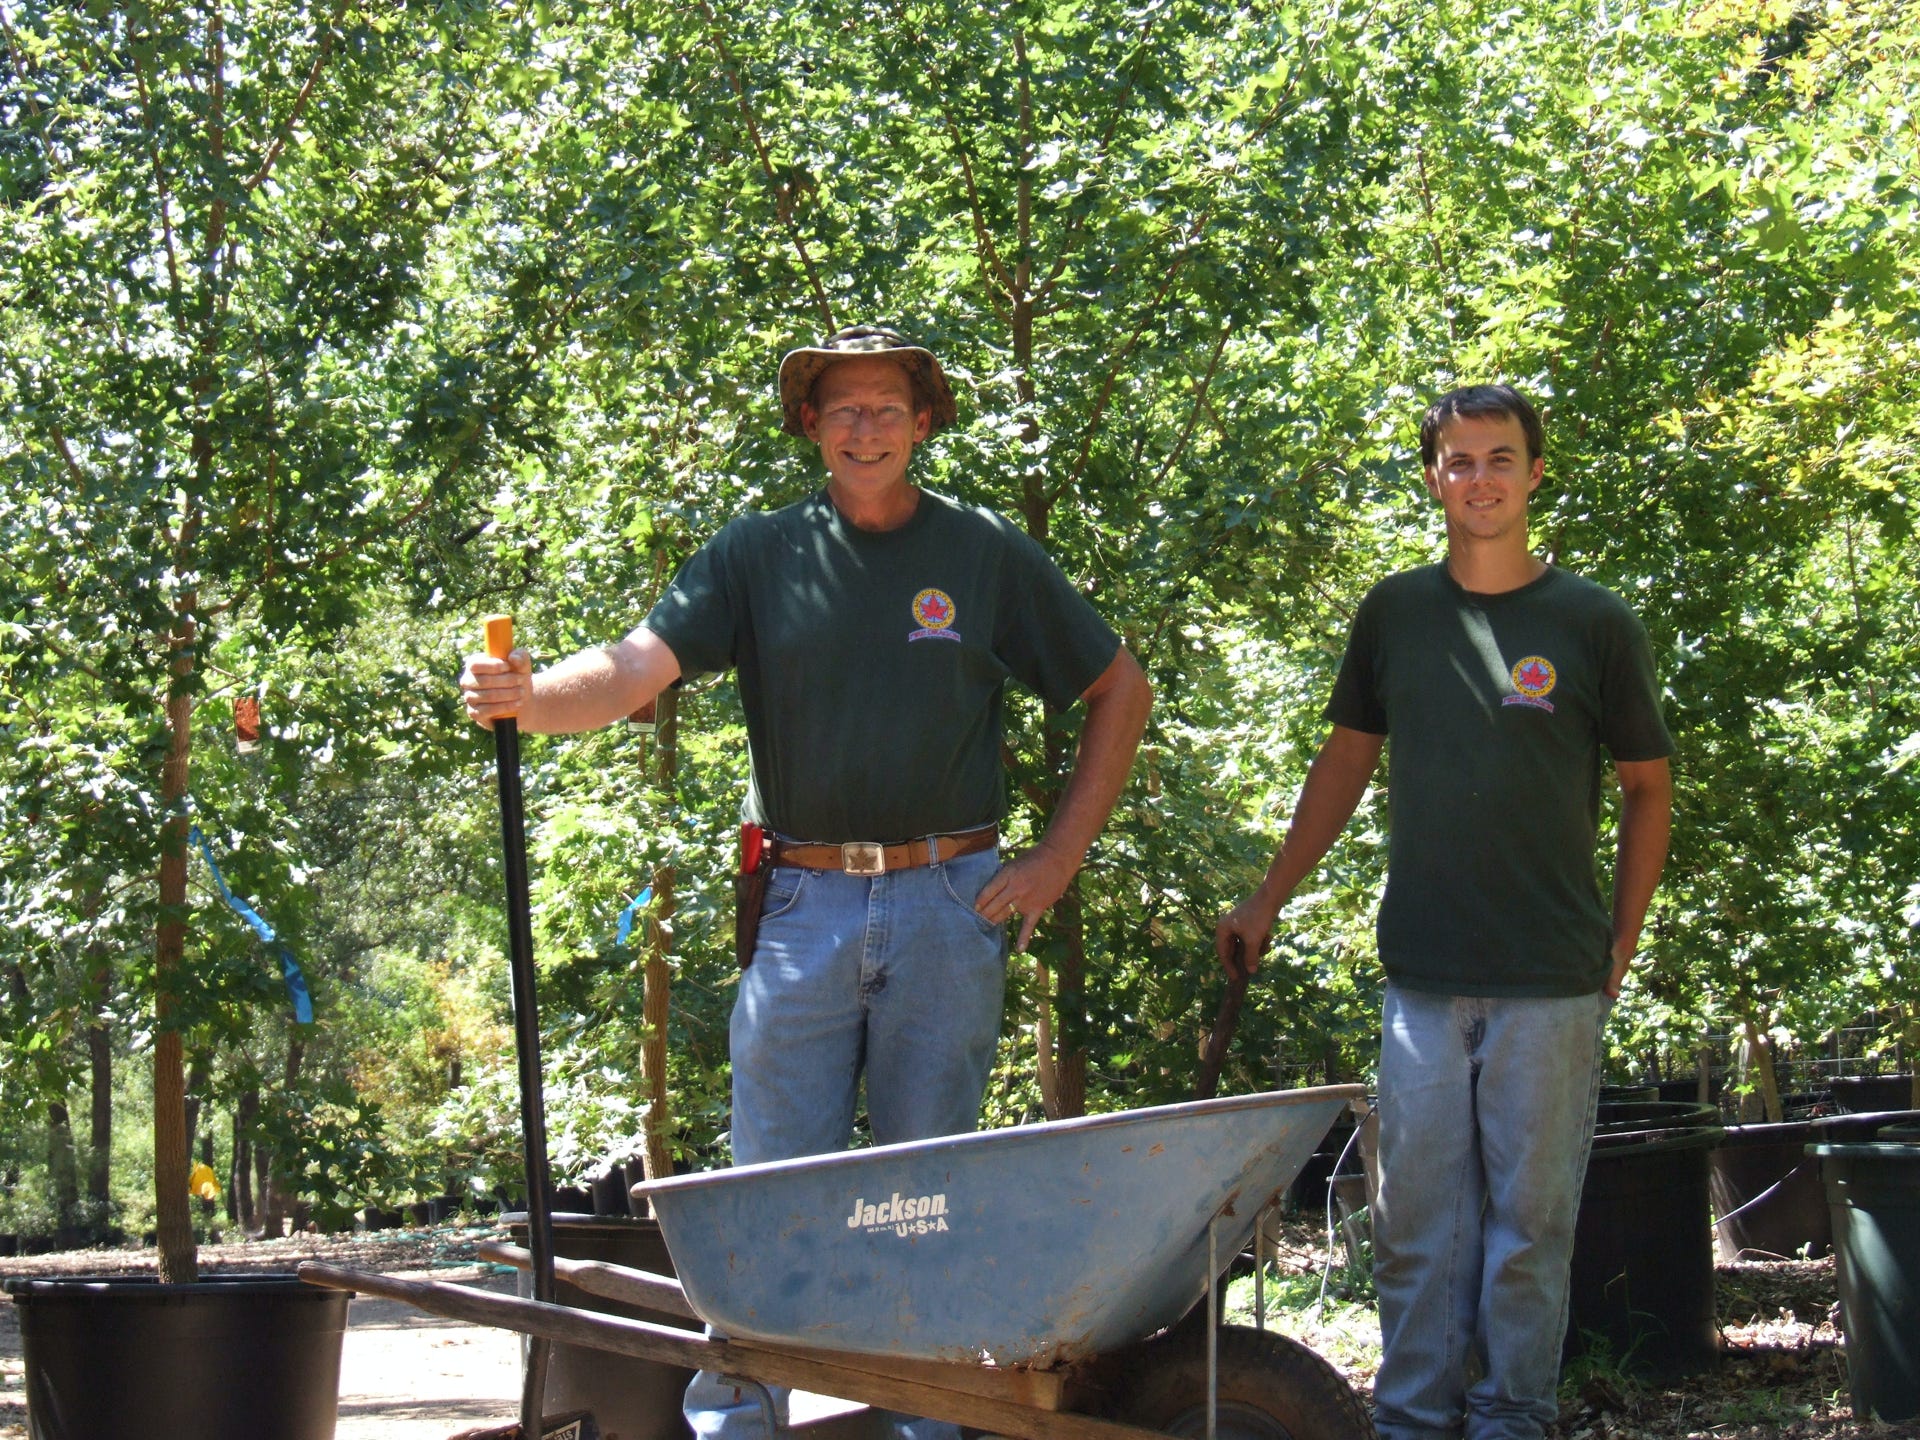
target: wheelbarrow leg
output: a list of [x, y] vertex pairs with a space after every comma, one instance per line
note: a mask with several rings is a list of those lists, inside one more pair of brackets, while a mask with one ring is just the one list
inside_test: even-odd
[[1208, 1276], [1206, 1344], [1206, 1415], [1205, 1440], [1217, 1440], [1218, 1384], [1218, 1338], [1220, 1313], [1217, 1293], [1219, 1269], [1217, 1251], [1220, 1216], [1216, 1215], [1208, 1223]]
[[1277, 1207], [1270, 1204], [1260, 1212], [1256, 1219], [1254, 1234], [1254, 1287], [1255, 1329], [1264, 1331], [1265, 1325], [1264, 1274], [1267, 1256], [1266, 1243], [1266, 1227], [1269, 1218]]

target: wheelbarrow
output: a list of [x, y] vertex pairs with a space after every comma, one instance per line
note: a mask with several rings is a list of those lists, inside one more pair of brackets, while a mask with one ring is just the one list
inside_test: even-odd
[[[1340, 1374], [1308, 1348], [1268, 1330], [1220, 1325], [1217, 1282], [1360, 1086], [1333, 1086], [1199, 1101], [653, 1180], [632, 1188], [652, 1206], [678, 1278], [599, 1262], [555, 1259], [556, 1272], [580, 1290], [686, 1318], [686, 1329], [429, 1282], [371, 1275], [310, 1261], [298, 1269], [307, 1282], [404, 1301], [430, 1313], [559, 1342], [719, 1373], [750, 1386], [785, 1385], [1027, 1440], [1146, 1440], [1150, 1434], [1247, 1440], [1363, 1440], [1374, 1432], [1365, 1410]], [[497, 1243], [482, 1248], [488, 1257], [528, 1266], [529, 1252]]]

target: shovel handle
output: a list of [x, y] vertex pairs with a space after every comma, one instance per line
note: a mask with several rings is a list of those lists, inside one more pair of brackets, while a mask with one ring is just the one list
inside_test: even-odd
[[1214, 1096], [1227, 1051], [1237, 1024], [1238, 1013], [1248, 986], [1249, 974], [1243, 962], [1243, 942], [1236, 936], [1234, 940], [1232, 962], [1229, 966], [1228, 983], [1209, 1037], [1196, 1090], [1196, 1099], [1210, 1099]]
[[[555, 1299], [553, 1240], [548, 1194], [550, 1182], [543, 1091], [517, 723], [504, 717], [493, 724], [501, 817], [511, 986], [519, 1085], [532, 1285], [535, 1300], [550, 1303]], [[524, 1360], [519, 1435], [540, 1436], [551, 1343], [543, 1337], [534, 1337], [528, 1344]], [[483, 618], [486, 653], [497, 659], [506, 660], [513, 650], [513, 621], [510, 615], [494, 614]]]
[[510, 656], [514, 642], [514, 624], [512, 616], [504, 614], [493, 614], [483, 618], [486, 653], [494, 658], [504, 660]]

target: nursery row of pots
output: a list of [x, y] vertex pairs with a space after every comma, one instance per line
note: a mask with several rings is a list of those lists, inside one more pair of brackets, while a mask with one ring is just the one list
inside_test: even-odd
[[[503, 1210], [524, 1209], [524, 1196], [513, 1196], [497, 1191], [490, 1194], [447, 1194], [397, 1207], [370, 1205], [360, 1212], [362, 1225], [369, 1231], [442, 1223], [462, 1214], [491, 1215]], [[558, 1186], [551, 1193], [550, 1208], [555, 1214], [573, 1214], [604, 1217], [624, 1217], [630, 1215], [629, 1187], [644, 1179], [642, 1164], [637, 1158], [623, 1165], [612, 1165], [588, 1179], [586, 1184]]]

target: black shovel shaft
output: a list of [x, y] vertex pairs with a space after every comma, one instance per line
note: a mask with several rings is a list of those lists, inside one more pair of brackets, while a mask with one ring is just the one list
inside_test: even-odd
[[496, 755], [502, 822], [511, 984], [531, 1249], [534, 1253], [534, 1298], [551, 1302], [554, 1282], [548, 1194], [550, 1183], [543, 1096], [543, 1072], [530, 921], [530, 907], [517, 727], [512, 719], [495, 722]]
[[[517, 722], [502, 718], [493, 724], [505, 879], [511, 987], [522, 1127], [531, 1278], [535, 1300], [552, 1303], [555, 1293], [553, 1242], [549, 1199], [550, 1179], [544, 1114], [543, 1083]], [[520, 1429], [524, 1438], [540, 1436], [549, 1345], [537, 1339], [527, 1349]], [[511, 617], [493, 616], [486, 621], [487, 653], [504, 660], [513, 650]]]

